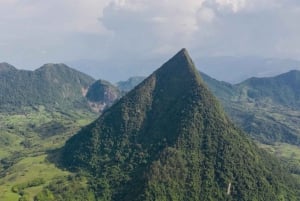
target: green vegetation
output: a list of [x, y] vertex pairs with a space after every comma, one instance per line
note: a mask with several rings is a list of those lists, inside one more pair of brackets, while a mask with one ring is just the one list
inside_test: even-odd
[[69, 173], [65, 171], [59, 169], [53, 164], [47, 162], [45, 154], [34, 156], [29, 156], [25, 155], [21, 158], [16, 163], [11, 166], [5, 171], [5, 175], [1, 176], [0, 189], [0, 200], [11, 201], [18, 201], [18, 198], [21, 194], [24, 198], [26, 197], [30, 198], [31, 201], [35, 195], [41, 191], [45, 185], [54, 178], [58, 176], [68, 175]]
[[15, 70], [15, 68], [4, 71], [0, 75], [0, 111], [8, 112], [19, 112], [22, 107], [27, 106], [33, 107], [39, 105], [43, 105], [49, 108], [57, 107], [62, 108], [70, 107], [73, 108], [88, 108], [84, 98], [84, 92], [94, 81], [94, 79], [84, 74], [70, 68], [62, 64], [47, 64], [42, 67], [34, 71]]
[[[291, 71], [289, 72], [275, 77], [267, 78], [252, 78], [240, 84], [234, 85], [216, 80], [203, 73], [200, 73], [205, 83], [213, 93], [221, 102], [225, 110], [234, 122], [250, 135], [251, 137], [260, 142], [270, 144], [278, 142], [288, 143], [296, 145], [300, 145], [299, 124], [300, 108], [300, 96], [298, 98], [300, 82], [300, 71]], [[122, 90], [123, 85], [118, 85]], [[126, 87], [126, 82], [123, 83]], [[136, 82], [130, 82], [133, 84]]]
[[81, 176], [77, 175], [71, 176], [73, 175], [68, 175], [70, 176], [60, 177], [53, 179], [51, 183], [40, 192], [34, 197], [34, 201], [83, 201], [81, 200], [90, 201], [96, 201], [95, 196], [92, 190], [87, 188], [87, 182], [85, 178]]
[[71, 173], [59, 169], [53, 164], [46, 159], [47, 153], [62, 146], [67, 139], [75, 133], [83, 126], [89, 123], [96, 118], [96, 114], [83, 110], [70, 110], [67, 112], [60, 110], [50, 110], [42, 106], [33, 108], [29, 107], [23, 108], [23, 112], [11, 114], [5, 113], [0, 113], [0, 128], [1, 126], [0, 141], [0, 200], [10, 201], [27, 200], [32, 201], [37, 194], [42, 191], [44, 187], [48, 185], [50, 181], [59, 176], [69, 175]]
[[270, 145], [260, 144], [260, 147], [277, 156], [282, 162], [289, 170], [292, 174], [300, 176], [300, 149], [298, 146], [290, 145], [292, 144], [281, 143], [277, 143], [274, 145]]
[[247, 97], [254, 100], [259, 101], [267, 99], [272, 99], [272, 101], [278, 104], [299, 109], [300, 109], [300, 90], [299, 86], [300, 82], [300, 71], [294, 70], [289, 72], [275, 77], [269, 78], [253, 78], [249, 79], [238, 85], [239, 89], [240, 88], [246, 89], [242, 92], [245, 92]]
[[235, 123], [242, 127], [251, 137], [260, 142], [270, 144], [277, 142], [289, 143], [296, 145], [300, 145], [299, 125], [300, 107], [299, 96], [298, 98], [300, 82], [300, 71], [292, 71], [285, 74], [270, 78], [252, 78], [240, 84], [233, 85], [215, 80], [204, 74], [202, 76], [207, 85], [222, 103], [226, 111]]
[[68, 140], [61, 153], [61, 164], [70, 169], [89, 175], [88, 189], [93, 189], [98, 200], [114, 201], [167, 200], [255, 200], [259, 201], [272, 200], [297, 200], [294, 180], [288, 175], [275, 158], [260, 149], [229, 121], [219, 104], [209, 91], [201, 79], [186, 51], [182, 50], [141, 84], [106, 111], [96, 121], [84, 128], [77, 134]]
[[67, 113], [61, 110], [54, 110], [50, 111], [43, 106], [40, 106], [33, 109], [29, 107], [24, 109], [24, 112], [14, 114], [0, 113], [0, 127], [1, 131], [0, 136], [0, 156], [2, 159], [10, 155], [17, 154], [23, 154], [28, 152], [32, 152], [32, 150], [44, 150], [56, 148], [63, 145], [64, 141], [76, 132], [82, 126], [92, 121], [97, 115], [84, 110], [71, 110]]
[[[298, 70], [272, 78], [250, 79], [238, 85], [233, 85], [215, 80], [204, 74], [201, 76], [211, 90], [221, 101], [233, 120], [243, 127], [255, 139], [266, 144], [258, 143], [259, 147], [276, 156], [278, 160], [261, 150], [231, 123], [197, 74], [191, 60], [185, 51], [182, 51], [111, 108], [104, 112], [103, 116], [88, 126], [80, 129], [94, 120], [97, 115], [91, 112], [87, 106], [97, 107], [96, 102], [107, 106], [120, 96], [119, 91], [108, 82], [100, 80], [91, 85], [93, 79], [61, 64], [48, 64], [35, 71], [20, 71], [8, 64], [0, 63], [0, 200], [11, 201], [74, 201], [155, 200], [200, 200], [238, 200], [299, 200], [300, 194], [294, 189], [300, 189], [300, 150], [299, 127], [298, 88]], [[127, 91], [143, 80], [141, 76], [118, 84]], [[70, 139], [62, 150], [59, 150], [65, 142], [79, 130], [78, 134]], [[290, 172], [291, 176], [286, 174], [286, 170]], [[67, 170], [76, 171], [72, 173]]]

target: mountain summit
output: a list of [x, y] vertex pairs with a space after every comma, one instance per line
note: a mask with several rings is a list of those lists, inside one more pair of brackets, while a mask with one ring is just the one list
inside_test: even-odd
[[17, 69], [13, 66], [7, 63], [3, 62], [4, 63], [0, 63], [0, 75], [2, 73], [6, 73], [12, 71], [16, 71]]
[[206, 87], [186, 50], [183, 49], [172, 58], [100, 116], [96, 121], [84, 128], [67, 142], [62, 151], [62, 163], [67, 167], [74, 170], [80, 169], [92, 175], [91, 184], [99, 200], [116, 201], [151, 201], [176, 200], [180, 201], [215, 200], [255, 200], [259, 201], [272, 200], [296, 200], [293, 190], [289, 190], [284, 172], [278, 165], [275, 159], [262, 151], [237, 128], [229, 120], [217, 100]]
[[85, 102], [84, 101], [83, 91], [89, 87], [94, 82], [93, 78], [75, 70], [63, 64], [46, 64], [38, 69], [33, 71], [23, 70], [19, 70], [8, 64], [2, 63], [0, 66], [0, 111], [6, 111], [19, 110], [23, 107], [28, 107], [42, 105], [49, 107], [47, 108], [60, 107], [65, 107], [66, 105], [74, 107], [84, 107], [88, 108], [88, 106], [84, 106]]

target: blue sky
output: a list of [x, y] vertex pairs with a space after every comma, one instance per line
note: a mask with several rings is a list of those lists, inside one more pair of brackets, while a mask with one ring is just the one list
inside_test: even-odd
[[43, 64], [52, 62], [56, 63], [83, 60], [94, 60], [101, 61], [105, 65], [112, 63], [111, 70], [117, 70], [123, 67], [128, 70], [135, 69], [144, 61], [157, 61], [150, 64], [158, 66], [184, 46], [188, 49], [193, 57], [220, 56], [252, 56], [300, 59], [300, 28], [299, 24], [300, 14], [300, 0], [159, 0], [53, 0], [49, 1], [37, 0], [0, 0], [0, 62], [5, 61], [10, 63], [19, 68], [32, 69], [37, 68]]

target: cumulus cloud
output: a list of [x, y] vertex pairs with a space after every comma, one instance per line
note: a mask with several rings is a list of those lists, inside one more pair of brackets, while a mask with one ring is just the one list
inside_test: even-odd
[[129, 60], [139, 60], [144, 61], [148, 59], [161, 58], [171, 55], [179, 49], [185, 47], [189, 48], [194, 57], [202, 56], [227, 55], [237, 56], [254, 55], [266, 57], [286, 57], [299, 58], [300, 30], [297, 21], [300, 17], [300, 1], [296, 0], [187, 0], [92, 0], [53, 0], [49, 1], [27, 0], [0, 0], [0, 23], [1, 27], [0, 38], [0, 60], [18, 63], [22, 66], [42, 64], [44, 62], [63, 61], [81, 59], [98, 59], [115, 60], [116, 55], [121, 65], [131, 65]]
[[[283, 53], [278, 46], [283, 47], [283, 44], [290, 44], [288, 41], [284, 42], [285, 35], [293, 35], [292, 31], [296, 25], [296, 17], [300, 17], [300, 12], [292, 14], [291, 11], [300, 6], [300, 2], [293, 0], [285, 0], [281, 1], [271, 0], [194, 0], [181, 1], [177, 0], [172, 1], [164, 0], [160, 1], [140, 0], [120, 0], [118, 1], [112, 1], [104, 10], [103, 16], [100, 20], [106, 28], [110, 30], [115, 40], [121, 43], [125, 51], [127, 47], [134, 48], [137, 52], [141, 49], [153, 53], [161, 54], [171, 52], [184, 46], [192, 49], [200, 54], [213, 55], [247, 55], [260, 54], [264, 56], [277, 56]], [[290, 56], [292, 52], [294, 48], [290, 47], [284, 56]], [[296, 43], [300, 40], [294, 36]]]
[[246, 6], [246, 0], [216, 0], [216, 3], [221, 7], [229, 7], [233, 12], [237, 12], [242, 9]]
[[[95, 51], [93, 45], [99, 43], [99, 41], [90, 42], [91, 39], [95, 39], [94, 35], [103, 35], [107, 34], [107, 30], [101, 24], [98, 19], [102, 14], [102, 10], [110, 2], [105, 0], [53, 0], [49, 1], [27, 0], [0, 0], [0, 24], [1, 28], [0, 37], [0, 50], [1, 60], [10, 62], [19, 66], [27, 67], [40, 65], [46, 62], [57, 62], [75, 58], [79, 56], [85, 57]], [[87, 49], [91, 43], [91, 50]]]
[[[103, 17], [100, 19], [104, 26], [111, 31], [117, 41], [118, 41], [119, 36], [124, 43], [122, 45], [127, 48], [128, 47], [137, 46], [137, 52], [139, 48], [145, 49], [142, 46], [146, 47], [150, 45], [147, 49], [152, 49], [154, 52], [161, 53], [165, 51], [170, 51], [175, 46], [181, 46], [189, 41], [192, 34], [199, 29], [197, 16], [204, 20], [209, 21], [213, 18], [213, 14], [207, 10], [202, 10], [202, 15], [198, 15], [199, 10], [202, 6], [203, 1], [199, 0], [198, 1], [190, 0], [184, 1], [176, 0], [172, 1], [164, 0], [160, 1], [138, 0], [140, 1], [132, 0], [122, 1], [112, 1], [104, 10]], [[176, 41], [177, 44], [172, 44]]]
[[83, 1], [77, 0], [55, 0], [47, 1], [27, 0], [23, 1], [19, 0], [0, 0], [0, 7], [2, 23], [6, 23], [7, 25], [11, 25], [15, 24], [19, 26], [24, 23], [25, 23], [32, 28], [36, 29], [40, 28], [49, 31], [53, 30], [59, 32], [70, 31], [68, 32], [74, 31], [85, 32], [83, 31], [94, 32], [101, 31], [102, 25], [96, 20], [102, 14], [101, 10], [105, 7], [108, 1], [104, 0], [87, 0]]

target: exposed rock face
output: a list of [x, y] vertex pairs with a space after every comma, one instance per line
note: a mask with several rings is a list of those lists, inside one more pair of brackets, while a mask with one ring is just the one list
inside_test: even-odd
[[121, 94], [118, 88], [114, 86], [108, 82], [103, 80], [99, 80], [95, 82], [89, 87], [89, 88], [86, 94], [86, 98], [88, 99], [90, 107], [95, 111], [97, 112], [101, 112], [107, 107], [111, 106], [114, 102], [120, 98]]

